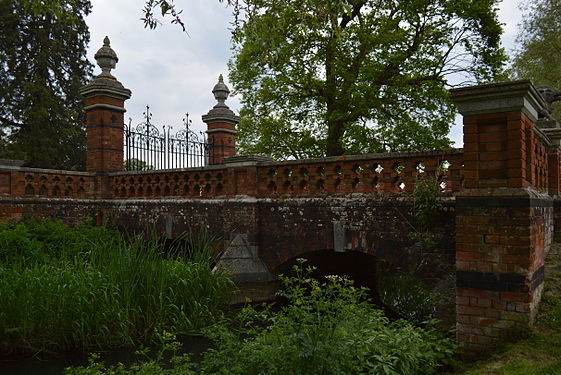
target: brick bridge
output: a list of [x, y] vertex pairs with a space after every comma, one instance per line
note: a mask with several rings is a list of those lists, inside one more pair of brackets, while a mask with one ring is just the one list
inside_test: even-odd
[[[108, 222], [126, 231], [144, 233], [153, 226], [172, 239], [188, 229], [203, 228], [219, 238], [220, 264], [229, 267], [238, 281], [264, 282], [272, 279], [280, 267], [297, 257], [317, 251], [360, 252], [373, 255], [414, 273], [437, 278], [448, 272], [456, 273], [456, 316], [459, 340], [478, 349], [501, 339], [510, 330], [531, 325], [544, 285], [544, 259], [555, 233], [561, 231], [561, 205], [557, 199], [560, 191], [560, 149], [561, 130], [557, 123], [543, 116], [547, 104], [528, 80], [455, 89], [451, 94], [464, 118], [464, 148], [439, 151], [373, 154], [301, 160], [276, 161], [260, 156], [235, 156], [235, 147], [211, 150], [215, 164], [197, 168], [134, 172], [123, 172], [123, 145], [124, 103], [131, 95], [106, 69], [82, 90], [86, 103], [87, 147], [87, 172], [33, 169], [12, 165], [0, 166], [0, 220], [19, 219], [35, 216], [54, 217], [72, 224], [90, 218], [99, 223]], [[429, 175], [439, 181], [444, 208], [436, 219], [434, 232], [438, 250], [424, 251], [407, 235], [418, 226], [410, 212], [410, 197], [418, 180]], [[202, 118], [208, 125], [208, 134], [234, 146], [237, 118], [221, 101], [222, 107], [218, 105]]]

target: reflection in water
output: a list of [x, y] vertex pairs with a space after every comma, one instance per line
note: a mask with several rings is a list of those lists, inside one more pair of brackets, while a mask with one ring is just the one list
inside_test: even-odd
[[[37, 355], [32, 358], [0, 359], [0, 375], [61, 375], [66, 367], [84, 366], [88, 364], [88, 354], [72, 353], [73, 354], [55, 355], [45, 355], [41, 354]], [[178, 354], [191, 353], [192, 361], [200, 361], [202, 352], [211, 347], [211, 341], [200, 335], [190, 335], [178, 339], [182, 344], [182, 349]], [[118, 363], [129, 365], [145, 358], [134, 353], [137, 349], [125, 348], [121, 348], [109, 352], [101, 353], [100, 358], [106, 365], [114, 365]], [[157, 344], [151, 347], [153, 355], [160, 348]]]

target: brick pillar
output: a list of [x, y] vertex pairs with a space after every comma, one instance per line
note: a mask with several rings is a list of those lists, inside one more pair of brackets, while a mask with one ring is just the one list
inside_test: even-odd
[[87, 136], [87, 152], [86, 167], [87, 171], [100, 172], [114, 172], [123, 170], [123, 159], [124, 115], [125, 111], [124, 102], [131, 97], [131, 91], [125, 88], [110, 72], [115, 66], [118, 61], [116, 54], [111, 48], [109, 39], [106, 37], [102, 48], [98, 50], [95, 57], [102, 70], [101, 74], [93, 78], [90, 83], [81, 89], [81, 93], [85, 100], [85, 104]]
[[560, 124], [550, 116], [546, 116], [546, 118], [541, 118], [537, 124], [545, 135], [551, 140], [551, 146], [548, 150], [548, 191], [550, 195], [554, 196], [554, 234], [557, 238], [561, 238], [561, 154], [561, 124]]
[[202, 116], [202, 120], [207, 124], [207, 133], [210, 146], [209, 153], [209, 164], [223, 164], [223, 157], [228, 157], [235, 156], [236, 152], [235, 146], [236, 144], [236, 126], [239, 122], [239, 116], [236, 116], [233, 111], [224, 103], [230, 92], [227, 86], [224, 84], [222, 75], [220, 75], [218, 83], [214, 87], [212, 91], [215, 97], [218, 102], [207, 114]]
[[544, 253], [550, 244], [553, 213], [553, 201], [546, 191], [544, 174], [536, 165], [545, 163], [544, 157], [548, 139], [534, 126], [544, 101], [529, 80], [470, 87], [452, 90], [452, 97], [464, 119], [464, 157], [465, 189], [456, 196], [457, 339], [473, 349], [482, 349], [530, 326], [543, 289], [544, 271]]

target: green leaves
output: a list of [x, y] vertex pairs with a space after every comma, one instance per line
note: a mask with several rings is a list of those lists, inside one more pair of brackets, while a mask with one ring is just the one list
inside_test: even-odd
[[3, 31], [0, 35], [0, 70], [5, 73], [0, 76], [0, 156], [25, 160], [27, 166], [61, 169], [79, 169], [85, 167], [85, 129], [83, 123], [83, 102], [78, 90], [85, 84], [93, 68], [86, 58], [86, 50], [89, 39], [89, 33], [84, 18], [91, 10], [90, 0], [7, 0], [0, 2], [0, 27]]
[[[464, 73], [473, 80], [493, 78], [501, 71], [504, 55], [499, 46], [500, 29], [492, 0], [467, 1], [451, 0], [427, 1], [368, 0], [348, 1], [287, 0], [271, 2], [245, 0], [249, 18], [234, 30], [234, 57], [230, 63], [231, 79], [237, 92], [243, 95], [244, 112], [251, 113], [253, 126], [240, 129], [240, 144], [244, 152], [263, 152], [282, 157], [317, 156], [316, 149], [320, 149], [322, 154], [357, 153], [383, 149], [382, 144], [389, 150], [449, 147], [450, 143], [446, 136], [455, 113], [447, 95], [447, 79], [453, 74]], [[298, 137], [310, 135], [315, 146], [310, 152], [301, 145], [294, 145], [298, 152], [283, 146], [283, 130], [273, 135], [269, 123], [281, 123]]]
[[300, 262], [295, 268], [296, 277], [281, 277], [285, 289], [278, 294], [288, 299], [288, 305], [275, 312], [269, 309], [262, 311], [247, 307], [240, 314], [238, 324], [229, 329], [222, 325], [210, 330], [218, 347], [207, 352], [200, 368], [202, 374], [226, 373], [231, 374], [380, 374], [431, 374], [453, 351], [453, 341], [430, 329], [420, 329], [404, 321], [389, 322], [380, 311], [375, 309], [365, 301], [365, 291], [353, 286], [352, 281], [338, 276], [330, 276], [323, 282], [310, 278], [308, 273], [313, 269]]
[[0, 293], [2, 300], [0, 307], [0, 349], [5, 353], [16, 350], [103, 350], [118, 346], [158, 341], [169, 333], [184, 333], [211, 324], [222, 316], [222, 309], [229, 299], [232, 285], [223, 273], [211, 271], [211, 257], [208, 251], [208, 242], [190, 239], [191, 248], [177, 248], [173, 255], [164, 256], [163, 242], [158, 240], [147, 241], [131, 237], [127, 242], [117, 233], [106, 228], [83, 225], [71, 228], [59, 222], [36, 220], [0, 227]]
[[[518, 40], [520, 47], [514, 57], [513, 70], [514, 77], [520, 79], [530, 79], [537, 85], [550, 86], [557, 89], [561, 89], [561, 68], [558, 57], [561, 50], [561, 9], [561, 0], [539, 0], [530, 3], [524, 16], [521, 30], [519, 31]], [[554, 103], [553, 115], [557, 120], [561, 120], [561, 109], [559, 103]]]

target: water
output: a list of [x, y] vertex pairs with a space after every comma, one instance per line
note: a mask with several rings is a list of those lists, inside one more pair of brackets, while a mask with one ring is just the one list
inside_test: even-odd
[[[59, 375], [63, 373], [64, 369], [68, 367], [87, 366], [89, 355], [81, 353], [70, 353], [61, 355], [47, 354], [39, 354], [29, 358], [0, 358], [0, 375], [32, 375], [36, 374], [45, 375]], [[212, 346], [212, 342], [206, 337], [199, 335], [188, 335], [177, 340], [182, 343], [182, 351], [178, 354], [191, 353], [193, 362], [199, 361], [203, 352]], [[108, 352], [100, 353], [100, 360], [107, 365], [114, 365], [120, 362], [129, 365], [134, 363], [144, 358], [144, 357], [135, 354], [136, 349], [128, 348], [121, 348]], [[158, 346], [151, 347], [152, 353], [157, 352]]]

